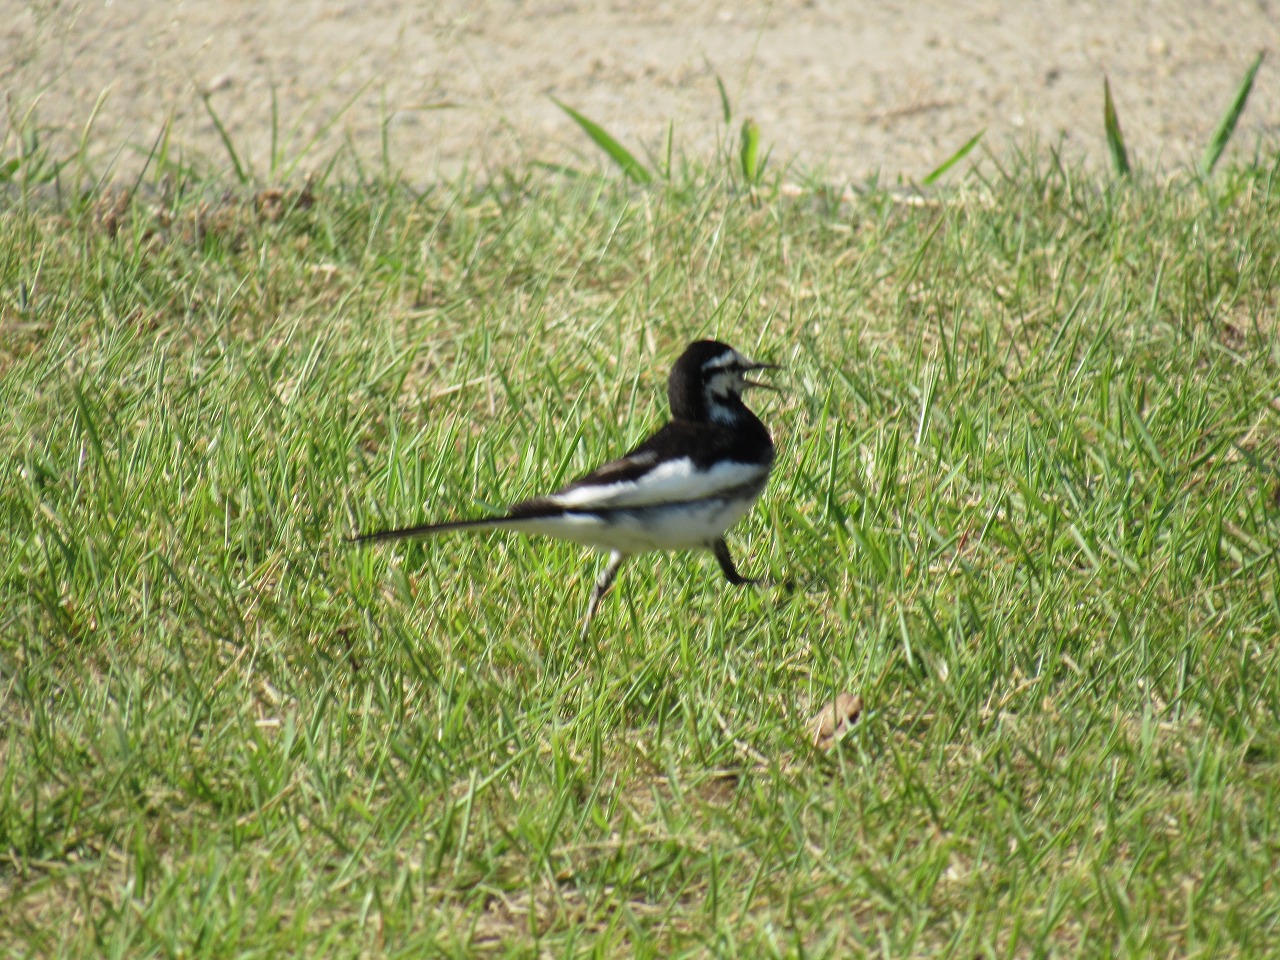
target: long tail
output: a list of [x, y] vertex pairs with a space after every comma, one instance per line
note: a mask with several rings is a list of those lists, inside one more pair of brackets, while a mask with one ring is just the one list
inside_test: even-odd
[[347, 539], [348, 543], [374, 543], [387, 542], [413, 538], [421, 538], [444, 532], [468, 529], [472, 530], [495, 529], [509, 526], [513, 523], [511, 517], [493, 517], [470, 520], [452, 521], [362, 533]]

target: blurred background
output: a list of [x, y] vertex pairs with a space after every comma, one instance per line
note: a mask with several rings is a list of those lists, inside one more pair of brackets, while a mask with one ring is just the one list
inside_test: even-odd
[[[93, 155], [128, 175], [163, 137], [185, 156], [226, 159], [229, 146], [258, 176], [321, 166], [341, 150], [361, 162], [386, 162], [413, 183], [468, 169], [491, 172], [517, 162], [604, 162], [552, 98], [592, 118], [638, 154], [661, 152], [671, 122], [677, 151], [706, 156], [726, 133], [718, 77], [728, 96], [736, 124], [748, 116], [759, 122], [762, 146], [827, 180], [918, 180], [983, 129], [985, 150], [998, 156], [1012, 146], [1061, 146], [1067, 157], [1105, 165], [1102, 82], [1108, 76], [1129, 148], [1149, 168], [1180, 168], [1198, 156], [1253, 58], [1280, 41], [1280, 9], [1274, 3], [1185, 0], [1098, 4], [1051, 0], [1029, 4], [922, 2], [839, 3], [826, 0], [727, 3], [692, 0], [592, 4], [558, 0], [445, 0], [437, 3], [108, 0], [89, 3], [4, 0], [0, 7], [0, 79], [6, 98], [8, 132], [37, 129], [69, 155], [88, 126]], [[1262, 68], [1230, 150], [1238, 155], [1280, 132], [1280, 69]]]

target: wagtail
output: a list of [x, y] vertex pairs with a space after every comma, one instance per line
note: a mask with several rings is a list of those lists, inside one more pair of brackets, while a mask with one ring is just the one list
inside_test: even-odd
[[553, 493], [515, 503], [501, 515], [477, 519], [448, 521], [360, 534], [351, 540], [371, 543], [423, 537], [451, 531], [502, 529], [561, 538], [611, 553], [608, 563], [593, 588], [582, 631], [583, 641], [603, 597], [611, 587], [623, 563], [632, 555], [657, 550], [707, 549], [714, 555], [726, 579], [734, 586], [761, 582], [738, 573], [723, 535], [746, 514], [763, 491], [776, 455], [769, 431], [741, 399], [746, 388], [769, 386], [749, 379], [748, 374], [777, 366], [750, 360], [726, 344], [705, 339], [689, 345], [674, 364], [667, 385], [672, 419], [636, 448]]

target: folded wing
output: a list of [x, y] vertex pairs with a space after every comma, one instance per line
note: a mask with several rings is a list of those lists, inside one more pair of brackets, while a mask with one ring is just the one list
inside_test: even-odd
[[546, 498], [549, 502], [566, 509], [617, 509], [689, 502], [725, 497], [762, 482], [769, 472], [765, 465], [722, 461], [706, 469], [699, 469], [689, 457], [675, 459], [648, 459], [631, 465], [634, 469], [601, 470]]

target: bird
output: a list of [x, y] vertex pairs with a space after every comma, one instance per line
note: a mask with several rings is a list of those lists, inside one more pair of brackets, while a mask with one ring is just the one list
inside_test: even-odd
[[473, 519], [451, 520], [355, 534], [350, 543], [371, 544], [426, 537], [449, 532], [505, 530], [564, 539], [610, 554], [592, 590], [580, 637], [585, 642], [600, 604], [629, 557], [651, 551], [706, 550], [712, 554], [729, 584], [739, 586], [765, 582], [738, 573], [724, 534], [748, 513], [766, 486], [776, 455], [770, 432], [741, 399], [748, 388], [778, 389], [747, 377], [754, 372], [779, 369], [777, 364], [753, 361], [722, 341], [706, 339], [689, 343], [671, 368], [667, 388], [671, 419], [632, 450], [549, 494], [515, 502], [501, 514]]

